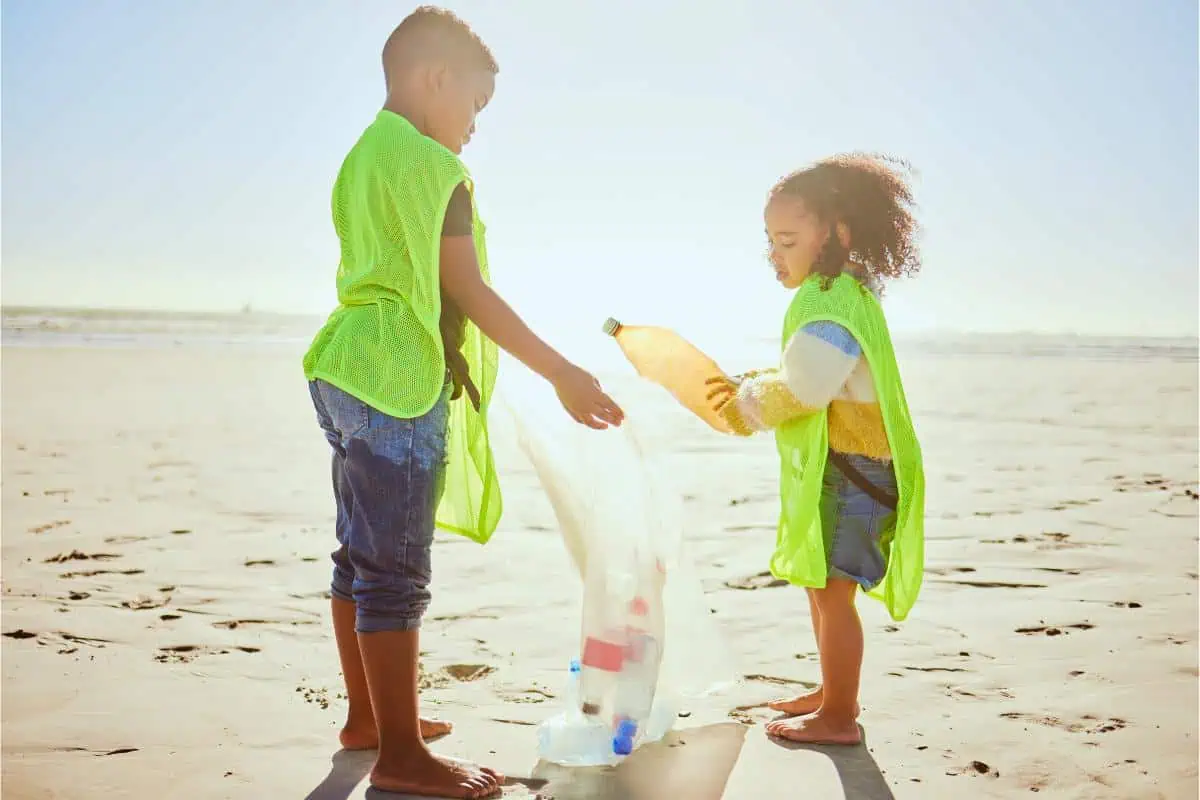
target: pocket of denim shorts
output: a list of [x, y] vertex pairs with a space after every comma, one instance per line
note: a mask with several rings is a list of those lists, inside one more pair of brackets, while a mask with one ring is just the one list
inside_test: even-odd
[[323, 384], [323, 393], [326, 407], [337, 431], [343, 439], [354, 438], [367, 428], [370, 418], [370, 407], [355, 397], [336, 387], [329, 384]]

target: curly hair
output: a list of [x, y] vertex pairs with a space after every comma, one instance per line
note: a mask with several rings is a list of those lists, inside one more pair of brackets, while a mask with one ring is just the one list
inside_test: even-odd
[[783, 195], [801, 198], [808, 210], [824, 223], [845, 225], [849, 234], [849, 248], [844, 247], [836, 235], [830, 236], [813, 267], [814, 271], [831, 278], [839, 275], [848, 261], [862, 269], [873, 282], [882, 284], [882, 280], [917, 274], [921, 265], [920, 254], [915, 240], [920, 229], [912, 213], [915, 205], [907, 177], [915, 172], [907, 161], [883, 155], [853, 153], [833, 156], [782, 178], [771, 190], [768, 200]]
[[403, 19], [390, 35], [383, 48], [382, 57], [385, 75], [389, 74], [393, 65], [413, 62], [437, 55], [444, 56], [449, 54], [456, 62], [497, 74], [499, 69], [492, 52], [479, 36], [465, 21], [447, 9], [426, 5], [416, 9]]

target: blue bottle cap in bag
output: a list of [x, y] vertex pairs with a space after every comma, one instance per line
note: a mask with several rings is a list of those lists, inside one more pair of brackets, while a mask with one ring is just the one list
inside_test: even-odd
[[623, 756], [628, 755], [632, 752], [633, 746], [633, 741], [637, 734], [638, 726], [633, 720], [623, 719], [618, 723], [617, 730], [612, 743], [614, 753]]
[[575, 659], [570, 661], [569, 667], [569, 671], [573, 673], [581, 672], [581, 664], [579, 660]]

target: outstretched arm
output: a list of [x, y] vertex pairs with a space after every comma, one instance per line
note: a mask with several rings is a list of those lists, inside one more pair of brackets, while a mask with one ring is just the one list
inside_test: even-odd
[[440, 262], [441, 288], [464, 314], [489, 338], [532, 370], [552, 383], [565, 409], [578, 422], [597, 429], [622, 424], [624, 415], [617, 403], [603, 391], [595, 378], [566, 359], [533, 332], [504, 300], [482, 279], [472, 236], [448, 236], [441, 239]]
[[747, 373], [739, 379], [714, 379], [709, 399], [735, 434], [744, 436], [775, 428], [789, 421], [827, 407], [840, 392], [853, 371], [861, 355], [861, 347], [847, 330], [836, 323], [822, 321], [808, 324], [795, 333], [785, 348], [780, 368]]

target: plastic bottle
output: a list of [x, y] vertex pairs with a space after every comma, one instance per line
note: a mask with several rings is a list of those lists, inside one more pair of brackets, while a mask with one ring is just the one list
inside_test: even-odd
[[613, 728], [613, 752], [618, 755], [628, 755], [633, 749], [650, 718], [654, 702], [662, 651], [661, 641], [647, 628], [656, 627], [648, 620], [650, 605], [644, 597], [638, 595], [630, 604], [629, 644], [625, 665], [619, 676], [614, 701]]
[[577, 659], [573, 659], [569, 665], [568, 678], [565, 693], [565, 704], [568, 714], [581, 711], [580, 686], [581, 662]]
[[615, 566], [602, 558], [589, 558], [585, 581], [581, 654], [580, 693], [581, 708], [584, 714], [607, 719], [611, 712], [618, 675], [623, 668], [627, 643], [626, 619], [620, 595], [627, 591], [631, 594], [634, 584], [630, 575], [615, 570]]
[[726, 423], [710, 406], [707, 396], [711, 388], [705, 382], [710, 378], [719, 377], [725, 374], [716, 362], [674, 331], [662, 327], [624, 325], [610, 317], [603, 326], [604, 332], [614, 338], [639, 375], [665, 388], [683, 405], [717, 431], [725, 433], [731, 432]]
[[610, 728], [597, 717], [584, 715], [580, 710], [579, 687], [582, 664], [577, 660], [572, 660], [569, 669], [563, 711], [543, 722], [538, 731], [538, 755], [541, 760], [568, 766], [595, 766], [613, 764], [618, 760], [611, 747]]

